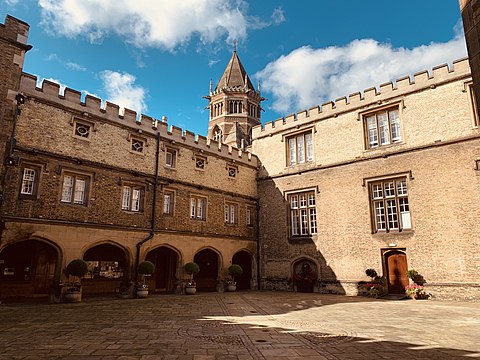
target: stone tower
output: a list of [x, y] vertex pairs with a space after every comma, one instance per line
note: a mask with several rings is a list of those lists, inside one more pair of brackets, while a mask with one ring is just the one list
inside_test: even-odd
[[235, 48], [228, 64], [216, 87], [213, 91], [211, 82], [209, 95], [204, 97], [210, 102], [208, 106], [210, 113], [208, 132], [208, 138], [218, 141], [237, 148], [245, 148], [250, 146], [252, 137], [251, 131], [252, 127], [260, 124], [261, 101], [266, 100], [260, 96], [260, 84], [256, 91], [239, 59]]
[[24, 55], [32, 47], [27, 44], [29, 25], [22, 21], [8, 15], [5, 20], [5, 24], [0, 24], [0, 70], [1, 75], [0, 82], [0, 143], [5, 145], [0, 146], [0, 207], [4, 199], [4, 194], [5, 166], [10, 166], [13, 162], [12, 154], [15, 141], [15, 126], [16, 118], [19, 114], [21, 105], [24, 100], [23, 96], [17, 96], [24, 60]]
[[473, 81], [473, 85], [477, 112], [480, 111], [480, 0], [459, 0], [463, 23], [470, 65]]

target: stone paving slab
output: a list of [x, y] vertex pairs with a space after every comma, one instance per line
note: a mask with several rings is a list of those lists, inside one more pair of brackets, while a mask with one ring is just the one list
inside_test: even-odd
[[170, 295], [154, 296], [144, 299], [88, 298], [77, 304], [43, 304], [17, 303], [0, 305], [0, 360], [22, 359], [131, 360], [169, 359], [174, 360], [270, 360], [393, 359], [457, 359], [480, 358], [480, 303], [418, 301], [408, 300], [398, 301], [329, 295], [254, 291], [230, 293], [198, 293], [193, 296]]

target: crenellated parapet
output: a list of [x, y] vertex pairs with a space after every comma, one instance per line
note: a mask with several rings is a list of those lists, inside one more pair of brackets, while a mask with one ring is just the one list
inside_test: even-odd
[[362, 93], [358, 92], [350, 94], [348, 97], [342, 97], [334, 101], [330, 101], [303, 111], [286, 116], [253, 128], [253, 138], [256, 139], [271, 135], [275, 133], [283, 131], [314, 121], [320, 121], [336, 117], [342, 113], [349, 112], [375, 104], [379, 104], [392, 98], [403, 96], [407, 94], [437, 87], [443, 83], [447, 83], [462, 78], [466, 78], [470, 76], [470, 70], [468, 58], [463, 58], [453, 62], [452, 68], [449, 68], [448, 64], [444, 64], [434, 67], [430, 72], [426, 70], [414, 74], [413, 78], [406, 76], [397, 79], [394, 83], [390, 82], [366, 89]]
[[106, 101], [102, 103], [101, 99], [88, 94], [82, 99], [82, 93], [66, 87], [62, 95], [59, 84], [47, 80], [43, 80], [40, 87], [37, 87], [37, 77], [23, 72], [21, 80], [19, 92], [26, 96], [59, 108], [72, 112], [76, 116], [93, 121], [100, 121], [112, 123], [118, 126], [127, 128], [134, 132], [146, 135], [155, 136], [159, 133], [163, 141], [180, 146], [184, 145], [192, 148], [201, 153], [212, 154], [222, 157], [228, 161], [257, 167], [257, 157], [248, 152], [210, 140], [205, 137], [180, 128], [173, 125], [169, 126], [165, 120], [159, 120], [144, 114], [138, 115], [135, 111], [125, 108], [122, 113], [119, 105]]

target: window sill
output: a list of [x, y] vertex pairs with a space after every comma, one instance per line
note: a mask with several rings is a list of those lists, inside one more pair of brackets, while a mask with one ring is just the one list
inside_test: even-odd
[[73, 135], [73, 138], [76, 139], [88, 142], [91, 142], [91, 137], [84, 137]]
[[143, 215], [143, 211], [134, 211], [130, 210], [122, 209], [123, 212], [128, 214], [132, 214]]
[[145, 151], [143, 152], [139, 152], [131, 150], [129, 150], [129, 153], [137, 155], [144, 156], [146, 155]]
[[405, 142], [403, 141], [399, 141], [391, 144], [382, 145], [374, 147], [370, 147], [363, 150], [366, 152], [370, 152], [370, 151], [374, 152], [375, 151], [389, 149], [393, 147], [405, 144]]
[[301, 236], [299, 235], [291, 236], [287, 239], [290, 244], [301, 245], [314, 244], [316, 239], [317, 239], [317, 235], [316, 234], [314, 235], [309, 235]]
[[392, 236], [399, 237], [409, 237], [413, 235], [414, 235], [414, 231], [411, 229], [399, 231], [398, 230], [386, 232], [387, 231], [379, 231], [372, 233], [372, 236], [382, 238], [387, 238]]

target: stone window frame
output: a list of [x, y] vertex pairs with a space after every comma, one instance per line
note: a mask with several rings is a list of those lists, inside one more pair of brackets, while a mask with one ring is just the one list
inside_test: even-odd
[[191, 220], [200, 221], [206, 221], [207, 217], [208, 199], [208, 197], [202, 195], [192, 194], [190, 196], [190, 214], [189, 216]]
[[474, 93], [473, 80], [471, 80], [464, 83], [464, 88], [463, 92], [466, 92], [468, 97], [469, 107], [473, 122], [472, 125], [475, 129], [480, 127], [479, 115], [476, 102]]
[[[319, 192], [317, 187], [309, 187], [311, 188], [306, 188], [289, 191], [284, 193], [288, 209], [288, 226], [289, 236], [293, 238], [302, 238], [316, 236], [318, 233], [318, 222], [317, 199]], [[302, 196], [305, 196], [305, 204], [301, 203]], [[305, 214], [306, 218], [306, 221], [301, 221]]]
[[[173, 216], [175, 212], [175, 203], [176, 203], [175, 199], [176, 195], [176, 191], [168, 188], [163, 190], [162, 212], [164, 216]], [[170, 198], [170, 199], [167, 211], [166, 210], [166, 206], [165, 197], [167, 194]]]
[[239, 204], [235, 202], [229, 201], [225, 201], [224, 204], [224, 220], [226, 225], [234, 226], [238, 225], [239, 221]]
[[[358, 118], [362, 123], [364, 142], [364, 150], [367, 151], [382, 149], [404, 143], [404, 136], [402, 122], [404, 105], [403, 100], [397, 100], [384, 105], [378, 105], [373, 108], [358, 112], [359, 117]], [[387, 143], [380, 144], [380, 128], [378, 120], [378, 115], [382, 113], [387, 113], [389, 142]], [[376, 145], [370, 141], [368, 118], [370, 118], [375, 115], [375, 133], [377, 140]], [[398, 112], [397, 120], [398, 118], [398, 134], [393, 140], [392, 125], [392, 120], [389, 113], [395, 110], [399, 111]]]
[[177, 167], [177, 163], [179, 151], [178, 149], [173, 147], [167, 146], [165, 146], [165, 160], [164, 167], [170, 169], [176, 169]]
[[[371, 230], [373, 234], [395, 234], [412, 232], [414, 228], [411, 217], [411, 203], [409, 199], [410, 195], [411, 183], [413, 179], [412, 172], [408, 172], [398, 173], [377, 177], [363, 179], [363, 185], [367, 187], [368, 193]], [[386, 188], [385, 185], [393, 182], [393, 189], [390, 187]], [[394, 191], [394, 194], [387, 194], [387, 191]], [[404, 188], [398, 184], [404, 182]], [[382, 189], [377, 188], [380, 183], [382, 185]], [[394, 201], [392, 205], [388, 203]], [[398, 190], [401, 189], [401, 194]], [[400, 200], [403, 200], [401, 205]], [[377, 206], [378, 204], [383, 206]]]
[[[20, 199], [29, 199], [34, 200], [38, 199], [39, 195], [39, 188], [42, 172], [43, 174], [43, 166], [41, 165], [29, 162], [24, 162], [22, 161], [19, 174], [20, 176], [20, 183], [18, 197]], [[34, 176], [32, 182], [33, 182], [32, 187], [32, 192], [28, 193], [23, 191], [24, 189], [25, 173], [27, 169], [34, 171]]]
[[[148, 147], [148, 143], [146, 138], [131, 134], [130, 133], [128, 138], [130, 147], [129, 148], [129, 152], [138, 155], [146, 155], [146, 148]], [[139, 142], [143, 143], [141, 151], [135, 150], [134, 147], [134, 142]]]
[[[144, 211], [145, 198], [146, 190], [144, 185], [134, 182], [122, 182], [121, 195], [121, 208], [123, 212], [130, 213], [143, 213]], [[138, 195], [138, 207], [133, 207], [134, 201], [134, 197], [135, 191]], [[126, 203], [126, 190], [129, 189], [128, 196], [128, 200]]]
[[[89, 173], [68, 169], [62, 169], [61, 176], [60, 198], [59, 200], [61, 204], [88, 207], [89, 203], [90, 194], [93, 175]], [[73, 178], [72, 191], [68, 200], [64, 198], [65, 194], [64, 192], [66, 186], [65, 181], [67, 176], [71, 177]], [[79, 180], [84, 180], [84, 187], [83, 191], [82, 202], [76, 201], [77, 184], [79, 184]]]
[[255, 223], [255, 207], [251, 205], [246, 205], [245, 208], [245, 213], [246, 219], [245, 217], [247, 227], [253, 227]]
[[[194, 154], [193, 159], [195, 162], [195, 170], [204, 171], [208, 162], [207, 159], [207, 157], [202, 155]], [[200, 164], [203, 163], [203, 166]]]
[[234, 180], [232, 179], [236, 179], [239, 172], [239, 169], [237, 165], [235, 165], [227, 163], [226, 167], [227, 173], [228, 178]]
[[[91, 121], [74, 117], [72, 117], [71, 122], [70, 122], [73, 127], [73, 137], [84, 141], [91, 141], [92, 137], [92, 133], [96, 131], [95, 123]], [[77, 134], [77, 130], [80, 125], [87, 126], [89, 127], [88, 135], [87, 136], [83, 136], [79, 134]]]
[[[315, 130], [313, 126], [308, 128], [303, 129], [283, 135], [282, 140], [285, 144], [286, 164], [287, 167], [299, 166], [314, 162], [315, 154], [315, 145], [314, 136]], [[310, 148], [307, 143], [310, 136]], [[301, 154], [303, 157], [303, 161], [299, 160]], [[301, 143], [298, 142], [299, 138], [303, 138]], [[294, 155], [292, 150], [296, 150], [295, 151]], [[303, 144], [301, 147], [299, 144]], [[302, 152], [302, 147], [303, 145], [303, 150]]]

